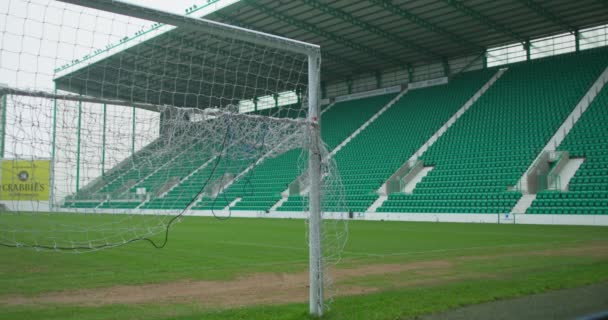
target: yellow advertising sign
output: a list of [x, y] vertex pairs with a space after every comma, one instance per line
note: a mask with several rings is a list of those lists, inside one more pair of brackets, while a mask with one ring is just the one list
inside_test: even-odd
[[5, 160], [1, 161], [1, 173], [0, 200], [21, 200], [48, 201], [50, 188], [50, 160]]

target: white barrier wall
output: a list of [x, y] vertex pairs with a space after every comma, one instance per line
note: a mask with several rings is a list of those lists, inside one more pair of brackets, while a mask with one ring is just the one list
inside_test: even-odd
[[[396, 221], [429, 222], [471, 223], [512, 224], [529, 224], [608, 226], [608, 215], [572, 215], [528, 214], [483, 214], [427, 213], [402, 213], [354, 212], [351, 219], [348, 212], [327, 212], [323, 214], [323, 218], [332, 220], [339, 219], [344, 219], [370, 221]], [[234, 210], [230, 212], [223, 210], [217, 210], [213, 212], [209, 210], [187, 210], [183, 216], [220, 217], [253, 218], [296, 219], [308, 219], [308, 213], [302, 212], [281, 212], [247, 211]], [[61, 212], [81, 212], [107, 214], [125, 214], [124, 209], [62, 209]], [[136, 209], [130, 211], [130, 214], [155, 215], [161, 214], [174, 215], [180, 214], [181, 210], [158, 210]]]
[[402, 87], [398, 85], [395, 86], [373, 90], [345, 95], [336, 97], [334, 102], [340, 102], [354, 100], [381, 95], [392, 93], [397, 93], [402, 91]]
[[1, 200], [0, 204], [4, 205], [9, 211], [36, 212], [49, 212], [49, 201], [19, 201]]

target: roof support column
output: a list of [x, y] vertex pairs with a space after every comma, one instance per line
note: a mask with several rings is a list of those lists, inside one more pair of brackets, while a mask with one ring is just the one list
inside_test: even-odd
[[322, 99], [323, 99], [327, 98], [327, 82], [325, 81], [321, 81], [321, 91]]
[[[302, 102], [302, 89], [301, 87], [297, 87], [295, 91], [296, 93], [297, 99], [297, 103], [299, 106]], [[257, 110], [257, 107], [256, 108]]]
[[1, 98], [2, 107], [1, 112], [1, 125], [2, 127], [0, 135], [0, 145], [1, 143], [0, 150], [0, 158], [4, 158], [5, 154], [5, 142], [6, 128], [7, 106], [7, 95], [3, 95]]
[[448, 59], [447, 57], [443, 57], [442, 59], [442, 63], [444, 72], [444, 76], [449, 77], [451, 73]]
[[136, 126], [136, 109], [134, 105], [132, 108], [132, 133], [131, 150], [133, 156], [135, 153], [135, 144]]
[[408, 77], [408, 82], [410, 82], [410, 83], [414, 81], [414, 67], [410, 64], [407, 65]]
[[348, 94], [352, 94], [353, 90], [353, 82], [352, 78], [348, 78], [347, 80], [346, 78], [347, 92]]
[[382, 87], [382, 75], [381, 71], [376, 71], [375, 74], [376, 84], [376, 88], [379, 89]]
[[575, 38], [575, 51], [578, 52], [580, 51], [580, 32], [577, 28], [574, 32]]
[[[101, 176], [104, 177], [105, 175], [105, 153], [106, 145], [106, 130], [107, 110], [107, 104], [103, 103], [103, 110], [102, 131], [103, 129], [102, 136], [102, 144], [101, 165]], [[162, 118], [162, 112], [161, 114], [161, 120]], [[163, 120], [159, 121], [160, 122]]]
[[526, 52], [526, 59], [527, 61], [531, 60], [531, 44], [530, 39], [526, 39], [526, 40], [523, 45]]
[[483, 69], [487, 69], [488, 65], [487, 58], [487, 49], [484, 49], [483, 53], [482, 54], [482, 59]]
[[[55, 96], [53, 99], [53, 114], [52, 129], [51, 162], [51, 169], [50, 193], [49, 208], [53, 209], [54, 205], [55, 181], [55, 173], [54, 175], [55, 170], [56, 142], [57, 120], [57, 99]], [[58, 83], [54, 82], [54, 94], [57, 95], [57, 84]]]
[[76, 182], [75, 180], [76, 188], [76, 192], [80, 191], [79, 190], [80, 182], [80, 170], [81, 136], [81, 129], [82, 105], [82, 101], [78, 101], [78, 106], [77, 139], [76, 161]]

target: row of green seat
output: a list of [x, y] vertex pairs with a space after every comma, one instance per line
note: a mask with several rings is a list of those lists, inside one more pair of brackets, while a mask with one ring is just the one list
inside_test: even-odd
[[[522, 194], [510, 191], [544, 146], [608, 63], [608, 50], [601, 49], [531, 61], [512, 65], [488, 91], [421, 157], [425, 165], [434, 167], [411, 194], [392, 193], [377, 212], [450, 213], [509, 213]], [[92, 194], [97, 198], [120, 191], [128, 197], [103, 202], [89, 198], [91, 190], [66, 200], [64, 206], [69, 208], [182, 209], [193, 203], [196, 210], [222, 210], [234, 202], [233, 210], [267, 211], [281, 199], [281, 194], [304, 170], [308, 154], [298, 146], [289, 146], [288, 150], [255, 164], [263, 153], [245, 143], [232, 143], [224, 154], [239, 154], [239, 157], [213, 157], [218, 146], [200, 144], [195, 135], [187, 139], [188, 128], [180, 130], [181, 141], [157, 140], [109, 172], [104, 178], [105, 183]], [[342, 190], [324, 190], [325, 197], [322, 206], [324, 211], [366, 211], [378, 197], [377, 189], [484, 84], [496, 73], [496, 68], [458, 74], [447, 84], [410, 91], [333, 156], [339, 169]], [[558, 149], [570, 152], [570, 157], [584, 157], [585, 161], [571, 181], [567, 192], [542, 191], [527, 212], [533, 214], [605, 214], [608, 198], [608, 89], [604, 88]], [[322, 137], [329, 150], [333, 149], [389, 102], [396, 94], [385, 95], [336, 103], [322, 114]], [[255, 114], [279, 117], [304, 117], [307, 113], [298, 105], [254, 111]], [[307, 211], [308, 201], [306, 196], [292, 195], [277, 209], [283, 211]], [[219, 194], [200, 197], [203, 187], [223, 184], [237, 175], [236, 180], [220, 190]], [[125, 200], [134, 197], [139, 188], [145, 188], [151, 200], [144, 203]], [[246, 148], [253, 149], [248, 157]]]
[[[177, 210], [184, 209], [188, 206], [194, 203], [207, 185], [221, 184], [223, 179], [229, 181], [232, 177], [237, 175], [255, 162], [255, 158], [241, 158], [235, 159], [229, 156], [219, 156], [219, 155], [207, 160], [204, 167], [198, 168], [172, 188], [167, 192], [143, 204], [142, 208], [147, 209], [172, 209]], [[232, 145], [221, 155], [228, 155], [237, 153], [240, 146], [236, 145]]]
[[[306, 163], [307, 153], [298, 148], [269, 159], [256, 166], [232, 185], [216, 197], [219, 201], [204, 200], [199, 202], [193, 209], [208, 210], [216, 210], [224, 208], [239, 197], [241, 199], [230, 209], [239, 210], [267, 211], [281, 199], [281, 193], [288, 189], [290, 183], [294, 181], [302, 172], [303, 167], [299, 167], [301, 163]], [[322, 137], [328, 149], [333, 149], [392, 99], [396, 94], [387, 94], [355, 100], [345, 101], [336, 103], [322, 113], [321, 122], [321, 131]]]
[[89, 209], [96, 208], [101, 203], [98, 201], [83, 201], [72, 200], [64, 202], [63, 207], [66, 208], [85, 208]]
[[142, 202], [136, 201], [107, 201], [103, 203], [97, 208], [106, 209], [133, 209], [137, 208], [140, 204]]
[[[432, 146], [421, 157], [425, 165], [434, 167], [417, 185], [412, 195], [405, 195], [399, 200], [390, 197], [378, 211], [385, 212], [425, 212], [429, 206], [434, 207], [429, 212], [462, 212], [501, 213], [510, 211], [521, 195], [508, 190], [516, 185], [519, 179], [535, 158], [606, 66], [608, 61], [606, 49], [558, 56], [512, 65], [448, 131]], [[473, 201], [464, 201], [458, 198], [445, 199], [445, 194], [464, 197], [472, 193], [482, 196]], [[510, 193], [509, 200], [505, 202], [491, 200]], [[585, 177], [589, 181], [606, 181], [601, 179]]]
[[541, 191], [526, 212], [530, 214], [608, 214], [608, 86], [604, 86], [591, 104], [557, 149], [569, 152], [571, 158], [584, 158], [584, 163], [580, 166], [575, 175], [569, 182], [568, 190], [564, 192], [552, 190]]
[[577, 206], [567, 207], [548, 207], [534, 206], [529, 208], [526, 212], [528, 214], [560, 214], [583, 215], [608, 215], [608, 207], [581, 207]]
[[[412, 90], [407, 93], [336, 154], [335, 158], [339, 171], [345, 194], [344, 199], [335, 199], [323, 205], [325, 211], [366, 211], [378, 197], [375, 191], [429, 138], [494, 74], [497, 70], [483, 70], [460, 74], [449, 80], [450, 84]], [[297, 206], [290, 207], [291, 198], [280, 210], [291, 210]]]
[[414, 206], [410, 207], [406, 206], [401, 206], [397, 208], [385, 206], [378, 208], [377, 212], [385, 212], [408, 213], [457, 213], [480, 214], [488, 214], [509, 213], [512, 206], [501, 206], [483, 207], [467, 205], [459, 207], [455, 204], [452, 203], [446, 206], [434, 206], [424, 207]]

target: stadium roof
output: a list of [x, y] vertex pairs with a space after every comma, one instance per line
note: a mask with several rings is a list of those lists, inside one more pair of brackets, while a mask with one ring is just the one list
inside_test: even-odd
[[529, 39], [554, 34], [568, 32], [608, 22], [608, 1], [596, 0], [431, 0], [299, 0], [293, 1], [257, 0], [244, 0], [209, 16], [213, 19], [320, 45], [323, 53], [323, 78], [330, 80], [334, 78], [422, 62], [439, 61], [446, 57], [455, 57], [481, 53], [487, 48], [514, 42], [524, 42]]
[[[573, 33], [577, 30], [608, 23], [608, 0], [598, 0], [406, 0], [242, 0], [205, 17], [209, 19], [320, 45], [323, 58], [322, 79], [328, 81], [347, 78], [356, 75], [429, 62], [438, 62], [448, 58], [483, 54], [487, 48], [515, 42], [524, 43], [531, 39], [567, 32]], [[165, 57], [167, 48], [160, 47], [156, 51], [152, 46], [142, 51], [145, 42], [105, 58], [99, 63], [90, 64], [56, 79], [59, 89], [75, 92], [82, 91], [83, 82], [93, 77], [104, 77], [104, 82], [116, 84], [98, 88], [97, 94], [108, 98], [131, 99], [154, 103], [186, 104], [187, 89], [185, 84], [177, 90], [186, 92], [183, 99], [176, 99], [174, 94], [166, 99], [148, 98], [147, 92], [141, 92], [130, 82], [142, 80], [128, 76], [128, 68], [118, 73], [108, 73], [100, 69], [108, 65], [125, 64], [125, 52], [145, 52], [152, 56]], [[181, 30], [176, 29], [161, 36], [167, 38], [167, 46]], [[148, 77], [148, 85], [162, 85], [159, 81]], [[159, 77], [166, 76], [166, 70], [159, 70]], [[249, 92], [252, 97], [257, 92]]]

